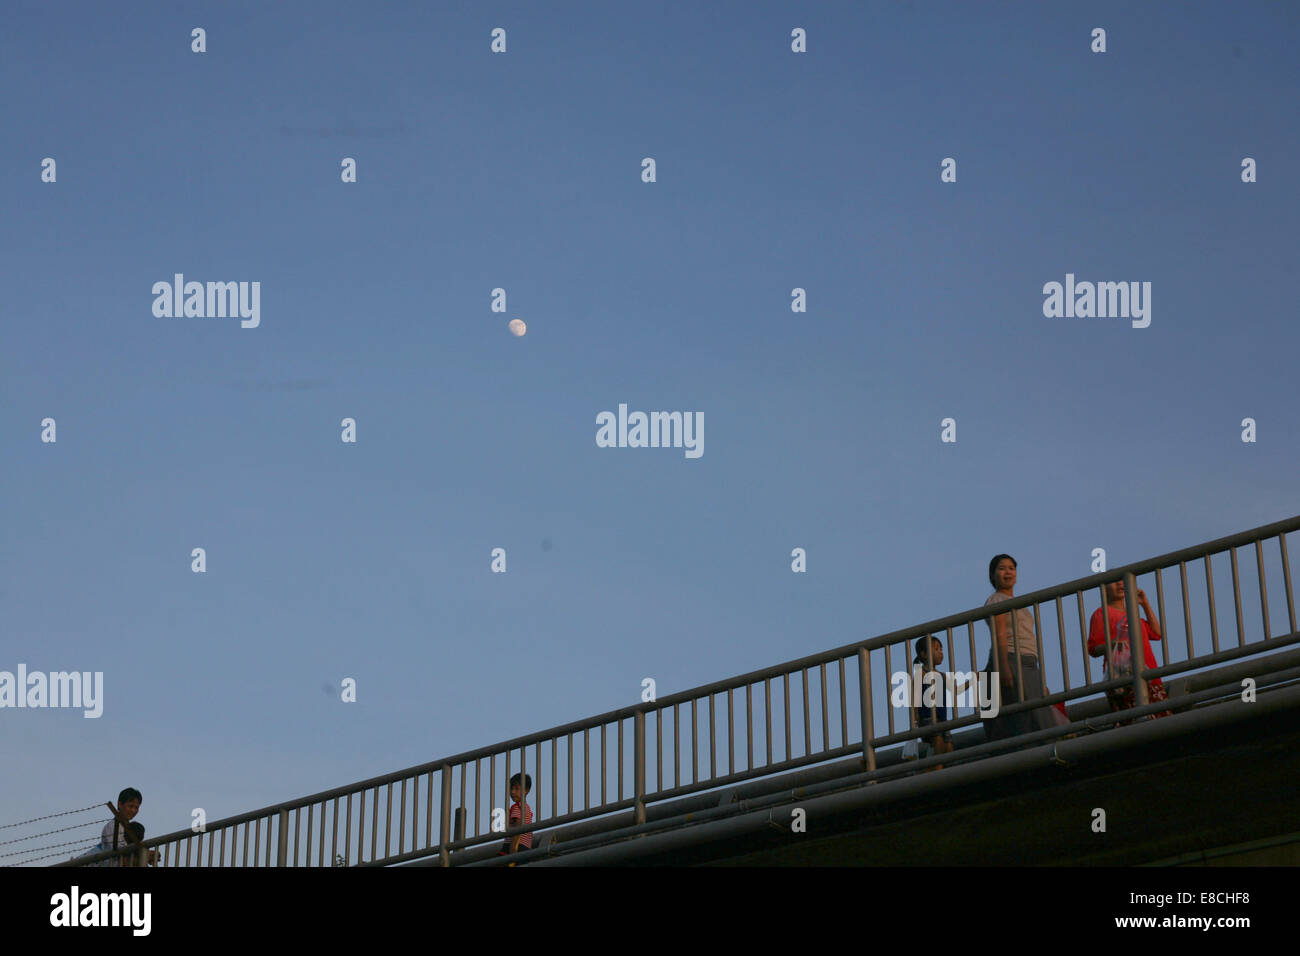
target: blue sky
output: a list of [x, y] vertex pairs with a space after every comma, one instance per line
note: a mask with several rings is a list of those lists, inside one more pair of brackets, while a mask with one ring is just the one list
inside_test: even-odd
[[[7, 505], [0, 554], [0, 669], [104, 671], [105, 713], [2, 710], [4, 761], [24, 782], [0, 792], [0, 824], [101, 801], [135, 785], [151, 836], [189, 825], [191, 807], [221, 817], [637, 702], [646, 675], [662, 695], [983, 604], [992, 554], [1016, 555], [1022, 593], [1085, 575], [1095, 546], [1123, 564], [1297, 514], [1296, 311], [1297, 8], [1288, 4], [1172, 4], [552, 3], [10, 4], [0, 48], [6, 134], [0, 152], [0, 247], [8, 264], [0, 327], [0, 490]], [[260, 281], [262, 322], [153, 316], [151, 286], [180, 272], [197, 281]], [[1151, 282], [1152, 321], [1044, 318], [1042, 286], [1070, 273], [1082, 280]], [[704, 413], [704, 451], [597, 448], [595, 415], [619, 407]], [[791, 573], [791, 548], [807, 549], [808, 573]], [[507, 53], [489, 52], [492, 28], [507, 29]], [[339, 702], [342, 678], [357, 679], [357, 703]], [[507, 549], [508, 573], [489, 572], [494, 547]], [[339, 181], [343, 156], [357, 160], [357, 183]], [[1241, 183], [1242, 157], [1258, 162], [1258, 183]], [[790, 52], [792, 28], [806, 29], [808, 53]], [[944, 157], [957, 159], [957, 183], [939, 182]], [[1089, 52], [1095, 26], [1107, 29], [1107, 53]], [[342, 418], [357, 420], [357, 443], [340, 442]], [[1242, 418], [1257, 419], [1258, 442], [1241, 442]], [[206, 548], [207, 573], [190, 572], [193, 547]], [[207, 53], [190, 52], [194, 26], [207, 30]], [[957, 420], [957, 443], [939, 441], [944, 417]], [[57, 183], [40, 181], [42, 158], [57, 160]], [[43, 418], [57, 420], [57, 443], [40, 442]], [[791, 312], [793, 288], [806, 289], [807, 313]], [[656, 160], [657, 182], [641, 182], [642, 158]], [[507, 290], [508, 312], [490, 311], [496, 287]]]

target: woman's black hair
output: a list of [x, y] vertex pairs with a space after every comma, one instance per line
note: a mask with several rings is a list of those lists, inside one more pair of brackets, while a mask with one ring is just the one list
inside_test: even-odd
[[939, 639], [934, 635], [924, 635], [916, 640], [914, 647], [915, 655], [913, 663], [918, 663], [929, 666], [932, 662], [933, 654], [926, 656], [927, 644], [924, 642], [939, 642]]
[[1015, 568], [1018, 566], [1014, 558], [1008, 554], [1003, 553], [994, 556], [989, 563], [988, 577], [992, 587], [997, 591], [998, 587], [994, 575], [997, 566], [1001, 560], [1006, 559], [1010, 560]]

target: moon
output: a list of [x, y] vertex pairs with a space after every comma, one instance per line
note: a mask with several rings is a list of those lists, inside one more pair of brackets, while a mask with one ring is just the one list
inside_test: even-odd
[[520, 337], [524, 336], [527, 330], [527, 325], [520, 319], [516, 318], [511, 320], [508, 324], [509, 331], [516, 337]]

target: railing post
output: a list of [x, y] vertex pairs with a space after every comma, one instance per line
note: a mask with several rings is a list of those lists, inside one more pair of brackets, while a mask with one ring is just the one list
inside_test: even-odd
[[1258, 539], [1255, 543], [1258, 583], [1260, 594], [1262, 621], [1263, 636], [1266, 641], [1271, 639], [1271, 634], [1265, 569], [1262, 539]]
[[289, 811], [281, 808], [278, 812], [278, 829], [277, 866], [282, 867], [287, 866], [288, 839], [288, 823]]
[[646, 762], [645, 741], [645, 712], [638, 710], [634, 715], [634, 823], [638, 825], [646, 823], [645, 792], [645, 766]]
[[462, 806], [455, 808], [454, 814], [453, 841], [459, 841], [465, 839], [466, 829], [466, 809]]
[[1125, 601], [1130, 641], [1129, 648], [1133, 671], [1134, 705], [1139, 708], [1149, 703], [1144, 676], [1145, 664], [1145, 642], [1140, 619], [1136, 595], [1137, 585], [1136, 577], [1130, 572], [1126, 572], [1123, 577], [1125, 588]]
[[441, 770], [442, 777], [441, 792], [440, 833], [439, 849], [441, 865], [445, 867], [450, 865], [450, 859], [447, 845], [451, 838], [451, 782], [452, 770], [449, 764], [443, 764]]
[[873, 712], [869, 658], [869, 651], [865, 648], [859, 648], [860, 695], [863, 755], [867, 771], [875, 771], [876, 761], [872, 740], [874, 736], [873, 721]]

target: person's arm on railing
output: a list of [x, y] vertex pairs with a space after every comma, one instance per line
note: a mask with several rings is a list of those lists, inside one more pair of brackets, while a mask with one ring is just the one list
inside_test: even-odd
[[[911, 668], [911, 683], [908, 688], [909, 707], [912, 711], [911, 716], [914, 726], [919, 726], [921, 716], [924, 710], [923, 704], [924, 696], [923, 692], [925, 671], [923, 665], [914, 661]], [[911, 706], [918, 703], [922, 706]]]
[[1150, 604], [1144, 591], [1139, 588], [1137, 594], [1140, 605], [1145, 615], [1147, 623], [1152, 633], [1153, 639], [1158, 641], [1162, 639], [1163, 632], [1160, 621]]
[[1102, 628], [1109, 628], [1108, 605], [1104, 605], [1095, 611], [1090, 622], [1088, 644], [1088, 652], [1091, 657], [1103, 657], [1106, 651], [1106, 635]]
[[1014, 687], [1013, 677], [1008, 654], [1008, 630], [1006, 621], [1007, 613], [990, 618], [993, 624], [994, 640], [1001, 684], [1003, 688], [1009, 691]]
[[[517, 804], [511, 806], [509, 814], [508, 826], [513, 827], [518, 825], [522, 825], [522, 811]], [[520, 845], [523, 834], [516, 834], [510, 841], [510, 848], [509, 852], [512, 854], [519, 852]]]

